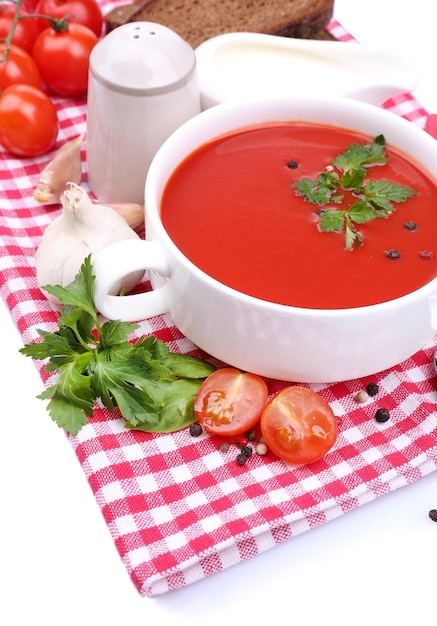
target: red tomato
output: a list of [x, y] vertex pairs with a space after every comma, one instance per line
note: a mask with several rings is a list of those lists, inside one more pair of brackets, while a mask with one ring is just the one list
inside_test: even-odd
[[40, 33], [35, 42], [33, 50], [33, 57], [39, 69], [43, 81], [51, 91], [61, 96], [72, 97], [86, 94], [88, 83], [89, 56], [98, 39], [94, 32], [84, 26], [77, 24], [69, 24], [65, 30], [58, 32], [52, 28], [47, 28]]
[[306, 387], [296, 385], [285, 388], [281, 391], [268, 403], [261, 416], [260, 426], [263, 437], [270, 450], [278, 457], [288, 462], [296, 464], [306, 464], [311, 463], [323, 457], [335, 443], [338, 431], [337, 419], [328, 403], [317, 393]]
[[23, 0], [21, 5], [22, 9], [29, 13], [34, 13], [36, 12], [36, 8], [38, 4], [39, 0]]
[[[68, 15], [70, 16], [67, 21], [83, 25], [89, 28], [98, 36], [101, 34], [103, 22], [103, 16], [99, 5], [96, 0], [39, 0], [35, 12], [41, 15], [46, 15], [58, 19], [63, 18]], [[47, 20], [40, 20], [45, 23], [44, 27], [48, 26]]]
[[[32, 53], [33, 45], [40, 31], [40, 27], [36, 18], [27, 17], [19, 19], [14, 30], [12, 39], [12, 43], [25, 50], [30, 54]], [[15, 5], [12, 3], [0, 3], [0, 38], [6, 38], [11, 30], [15, 14]], [[20, 10], [19, 16], [29, 15], [22, 10]]]
[[196, 396], [194, 408], [197, 419], [208, 432], [225, 436], [234, 436], [247, 432], [258, 422], [262, 411], [265, 406], [268, 396], [267, 385], [261, 377], [253, 374], [242, 372], [234, 368], [228, 367], [217, 370], [204, 380]]
[[4, 90], [0, 97], [0, 143], [5, 149], [18, 156], [27, 157], [40, 155], [50, 150], [56, 141], [59, 125], [56, 110], [50, 98], [41, 90], [31, 85], [15, 84]]
[[[0, 62], [0, 91], [13, 84], [19, 83], [24, 84], [29, 84], [39, 88], [41, 87], [41, 78], [35, 62], [31, 56], [24, 50], [12, 44], [9, 49], [6, 62]], [[0, 59], [5, 54], [5, 44], [0, 42]]]

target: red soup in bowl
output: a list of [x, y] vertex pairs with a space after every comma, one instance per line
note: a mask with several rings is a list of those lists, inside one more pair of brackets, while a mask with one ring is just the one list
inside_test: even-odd
[[358, 235], [352, 246], [346, 244], [345, 228], [325, 232], [321, 227], [320, 212], [330, 210], [347, 212], [357, 200], [358, 187], [338, 188], [332, 196], [343, 195], [341, 202], [331, 201], [323, 205], [310, 203], [297, 192], [296, 184], [303, 179], [315, 180], [320, 173], [339, 171], [333, 164], [337, 156], [355, 146], [368, 146], [376, 139], [344, 129], [311, 123], [289, 122], [271, 122], [224, 134], [203, 144], [182, 161], [168, 179], [161, 200], [161, 216], [164, 227], [175, 244], [192, 263], [218, 281], [238, 291], [269, 302], [312, 309], [341, 309], [367, 306], [395, 299], [416, 290], [437, 276], [437, 189], [435, 181], [422, 172], [414, 162], [399, 151], [387, 145], [383, 149], [385, 162], [365, 165], [365, 177], [361, 187], [370, 183], [383, 203], [387, 201], [387, 183], [411, 191], [399, 201], [390, 202], [391, 209], [360, 224], [360, 216], [352, 226]]

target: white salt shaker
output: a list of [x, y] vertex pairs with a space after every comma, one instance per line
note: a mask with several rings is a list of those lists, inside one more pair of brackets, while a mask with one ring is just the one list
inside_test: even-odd
[[149, 22], [132, 22], [116, 28], [103, 38], [93, 49], [90, 58], [88, 95], [87, 150], [88, 181], [91, 190], [100, 201], [144, 203], [144, 187], [148, 169], [155, 154], [167, 137], [184, 122], [200, 112], [200, 98], [194, 49], [172, 30], [162, 25]]

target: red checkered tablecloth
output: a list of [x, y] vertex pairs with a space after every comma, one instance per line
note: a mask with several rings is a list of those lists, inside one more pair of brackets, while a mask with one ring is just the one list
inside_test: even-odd
[[[89, 422], [71, 442], [131, 580], [141, 595], [155, 595], [179, 588], [249, 558], [299, 534], [429, 474], [437, 468], [437, 393], [430, 346], [399, 365], [370, 379], [311, 386], [327, 400], [342, 423], [336, 446], [320, 461], [310, 466], [292, 467], [273, 457], [253, 455], [244, 467], [237, 466], [234, 450], [223, 453], [214, 437], [192, 438], [186, 429], [173, 434], [153, 435], [126, 430], [122, 419], [97, 407]], [[59, 212], [59, 207], [41, 207], [33, 200], [32, 193], [40, 171], [50, 158], [51, 154], [29, 160], [20, 160], [0, 151], [0, 182], [2, 193], [0, 208], [0, 287], [2, 295], [25, 343], [37, 339], [37, 328], [55, 330], [57, 322], [57, 313], [39, 291], [36, 283], [34, 254], [45, 228]], [[55, 148], [86, 130], [86, 102], [56, 99], [61, 128]], [[165, 315], [143, 322], [138, 332], [154, 334], [167, 343], [172, 350], [205, 356], [175, 328], [171, 320]], [[426, 113], [412, 95], [406, 94], [387, 101], [385, 107], [420, 125], [424, 125]], [[355, 402], [354, 395], [370, 381], [379, 383], [379, 394], [362, 405]], [[375, 410], [382, 405], [390, 410], [391, 420], [379, 425], [373, 418]], [[328, 27], [338, 40], [352, 39], [336, 21]], [[42, 363], [36, 363], [45, 386], [50, 382]], [[275, 381], [267, 381], [271, 394], [286, 384]], [[86, 181], [85, 142], [82, 153]], [[106, 11], [114, 6], [106, 2]]]

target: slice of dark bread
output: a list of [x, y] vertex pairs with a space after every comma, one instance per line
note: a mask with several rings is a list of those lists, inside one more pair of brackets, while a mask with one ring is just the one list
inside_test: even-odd
[[335, 0], [138, 0], [135, 2], [114, 8], [105, 17], [107, 32], [127, 22], [146, 21], [162, 24], [174, 30], [194, 48], [207, 39], [228, 32], [255, 32], [301, 38], [317, 38], [331, 19]]

